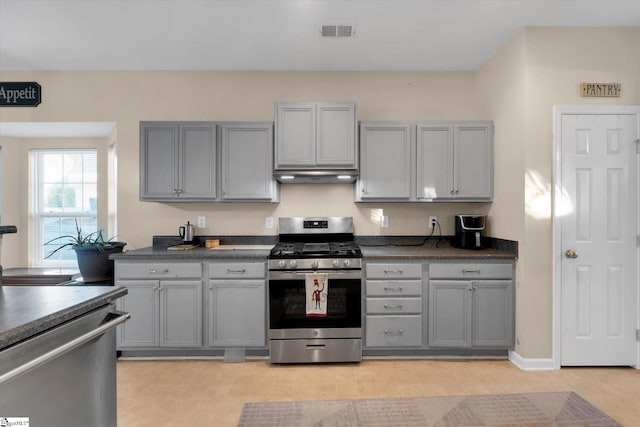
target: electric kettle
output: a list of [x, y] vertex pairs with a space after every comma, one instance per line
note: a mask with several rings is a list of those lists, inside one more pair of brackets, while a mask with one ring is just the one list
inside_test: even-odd
[[193, 242], [195, 235], [195, 226], [193, 225], [188, 221], [187, 224], [179, 227], [179, 234], [182, 239], [184, 244], [188, 244]]

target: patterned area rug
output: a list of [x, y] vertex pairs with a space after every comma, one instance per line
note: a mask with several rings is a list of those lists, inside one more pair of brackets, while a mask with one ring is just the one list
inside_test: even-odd
[[545, 393], [403, 398], [326, 401], [256, 402], [245, 403], [239, 422], [240, 427], [296, 426], [331, 427], [345, 426], [343, 427], [422, 426], [454, 427], [459, 426], [581, 426], [596, 427], [621, 425], [574, 392]]

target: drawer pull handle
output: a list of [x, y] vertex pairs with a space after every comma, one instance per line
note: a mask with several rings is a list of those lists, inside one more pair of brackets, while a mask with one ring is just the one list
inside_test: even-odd
[[481, 273], [481, 270], [479, 269], [472, 270], [468, 269], [464, 269], [463, 268], [462, 273], [479, 273], [477, 274]]
[[227, 269], [227, 273], [230, 274], [244, 274], [246, 271], [246, 269], [232, 270], [234, 269]]
[[403, 335], [403, 330], [401, 329], [397, 329], [395, 330], [386, 330], [385, 329], [384, 334], [390, 336], [394, 336]]
[[403, 305], [400, 304], [396, 305], [392, 305], [384, 304], [384, 308], [390, 310], [401, 310], [403, 309]]
[[384, 287], [384, 291], [387, 292], [403, 292], [403, 288], [401, 287], [396, 288], [388, 287]]
[[158, 270], [154, 269], [150, 269], [149, 272], [151, 274], [165, 274], [169, 273], [169, 269]]
[[391, 270], [385, 269], [384, 272], [386, 274], [403, 274], [403, 270]]

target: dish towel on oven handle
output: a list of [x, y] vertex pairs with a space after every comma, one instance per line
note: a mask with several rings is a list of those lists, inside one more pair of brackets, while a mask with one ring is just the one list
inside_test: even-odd
[[328, 279], [328, 274], [324, 273], [308, 273], [305, 275], [306, 301], [306, 313], [307, 317], [327, 317], [327, 311]]

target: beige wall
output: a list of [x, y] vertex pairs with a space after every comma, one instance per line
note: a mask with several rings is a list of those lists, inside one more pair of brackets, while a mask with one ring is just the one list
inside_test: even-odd
[[[493, 222], [493, 235], [519, 242], [519, 254], [520, 260], [517, 264], [516, 275], [516, 351], [522, 352], [531, 335], [540, 332], [535, 326], [532, 331], [522, 331], [524, 325], [536, 325], [535, 314], [531, 314], [531, 307], [527, 305], [528, 283], [524, 276], [527, 250], [524, 234], [525, 196], [523, 190], [525, 186], [524, 163], [524, 148], [526, 107], [525, 84], [526, 34], [524, 30], [515, 37], [497, 54], [476, 72], [476, 86], [479, 111], [494, 120], [494, 176], [495, 188], [494, 201], [489, 211], [489, 215]], [[537, 343], [541, 340], [531, 340]]]
[[[24, 72], [0, 73], [0, 81], [35, 80], [43, 86], [43, 104], [34, 109], [0, 109], [0, 121], [117, 121], [118, 185], [118, 234], [130, 249], [149, 245], [153, 234], [176, 234], [178, 225], [205, 214], [209, 226], [200, 234], [274, 234], [264, 227], [265, 216], [320, 215], [353, 215], [357, 234], [425, 234], [428, 215], [439, 215], [445, 235], [453, 232], [452, 214], [462, 212], [490, 214], [490, 235], [519, 241], [520, 256], [517, 269], [517, 352], [525, 358], [551, 358], [552, 332], [552, 240], [551, 201], [553, 132], [552, 115], [553, 105], [589, 105], [640, 104], [640, 28], [526, 28], [477, 72]], [[202, 203], [194, 204], [139, 203], [138, 198], [138, 121], [143, 120], [273, 120], [273, 102], [298, 100], [357, 101], [359, 120], [492, 119], [495, 123], [495, 202], [491, 204], [354, 204], [352, 185], [283, 185], [280, 204], [251, 203], [243, 204]], [[25, 196], [16, 192], [13, 184], [25, 179], [26, 164], [7, 169], [6, 165], [21, 160], [4, 149], [14, 142], [2, 140], [3, 152], [2, 188], [3, 222], [28, 216]], [[621, 98], [581, 98], [577, 92], [580, 81], [621, 82], [623, 89]], [[13, 252], [24, 252], [25, 231], [21, 228], [18, 236], [4, 238], [2, 256], [5, 267], [23, 265], [24, 256], [13, 257]], [[390, 217], [390, 229], [381, 230], [376, 220], [381, 212]]]
[[[139, 120], [233, 120], [272, 121], [274, 101], [356, 101], [358, 120], [483, 119], [489, 118], [476, 113], [473, 72], [40, 72], [28, 73], [0, 73], [2, 81], [37, 80], [43, 88], [43, 103], [35, 109], [0, 109], [0, 121], [113, 121], [117, 123], [118, 189], [118, 239], [128, 242], [127, 249], [150, 246], [153, 234], [177, 234], [177, 227], [188, 220], [195, 222], [199, 214], [207, 218], [207, 228], [197, 233], [211, 235], [273, 235], [277, 230], [265, 228], [265, 218], [298, 215], [353, 215], [357, 234], [426, 234], [428, 215], [438, 215], [445, 234], [453, 233], [453, 214], [461, 212], [486, 213], [488, 204], [451, 204], [353, 203], [353, 185], [282, 185], [280, 203], [155, 203], [138, 201], [139, 145]], [[19, 162], [21, 169], [3, 168], [3, 210], [13, 209], [23, 217], [28, 215], [27, 204], [11, 191], [15, 178], [26, 179], [26, 159], [5, 153], [4, 163]], [[7, 267], [26, 265], [26, 254], [19, 241], [28, 240], [28, 228], [19, 226], [19, 238], [5, 238], [2, 263]], [[382, 212], [390, 217], [390, 228], [381, 230], [377, 219]], [[0, 140], [9, 149], [13, 142]], [[2, 220], [9, 221], [13, 217], [5, 216]]]
[[[516, 317], [517, 352], [525, 358], [550, 358], [552, 353], [553, 255], [552, 215], [553, 153], [553, 107], [559, 105], [639, 105], [640, 100], [640, 27], [627, 28], [526, 28], [477, 72], [477, 84], [479, 112], [489, 111], [496, 127], [496, 198], [488, 214], [494, 219], [494, 235], [519, 240], [520, 257], [517, 270]], [[622, 96], [618, 98], [583, 98], [578, 95], [580, 82], [618, 82], [622, 84]]]

